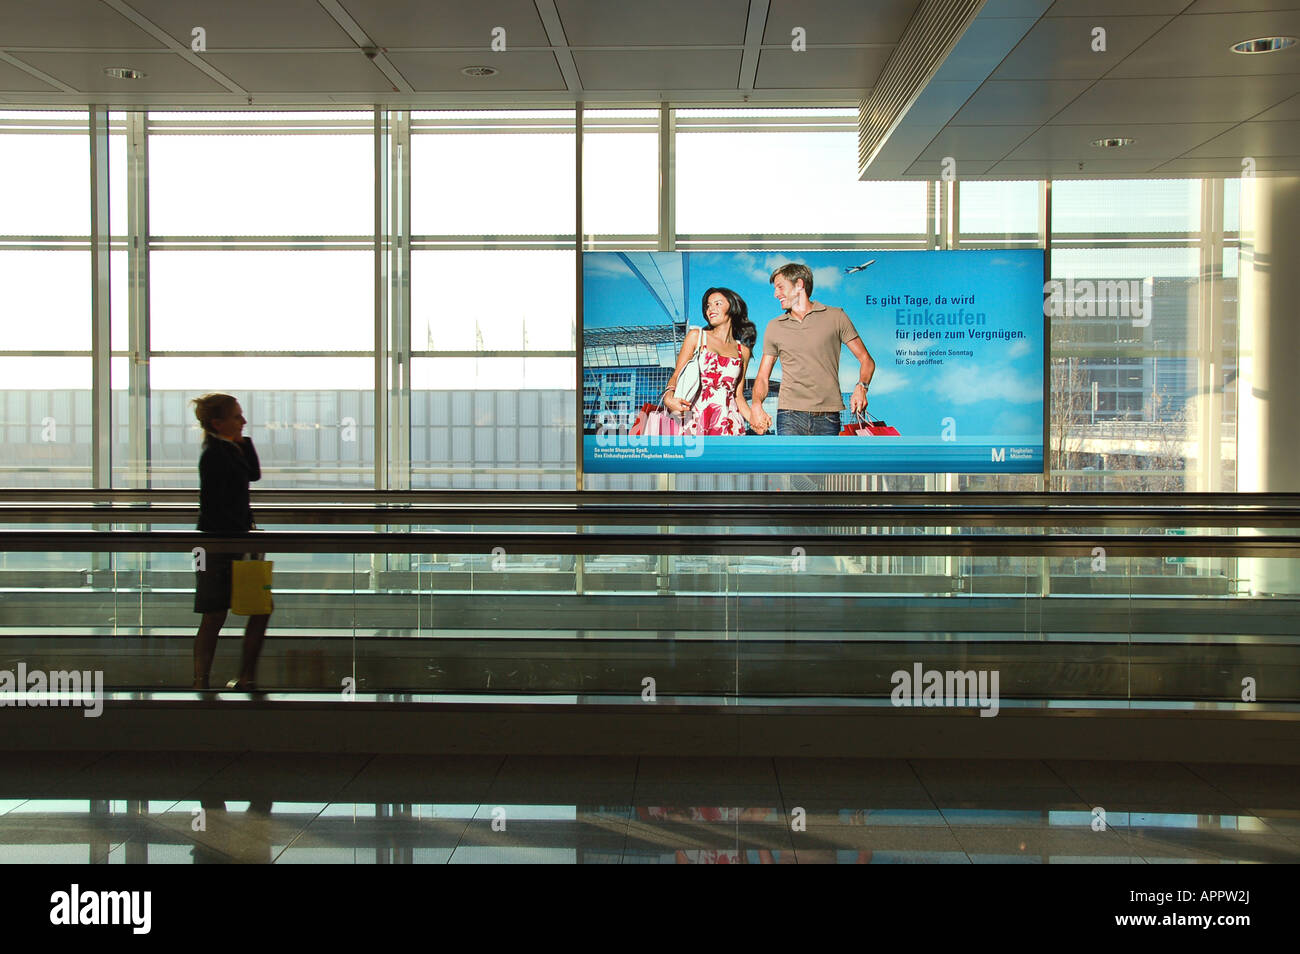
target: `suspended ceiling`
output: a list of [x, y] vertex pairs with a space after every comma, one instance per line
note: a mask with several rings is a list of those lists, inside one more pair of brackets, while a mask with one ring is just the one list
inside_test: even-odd
[[[607, 0], [227, 0], [0, 0], [0, 108], [85, 106], [222, 108], [407, 107], [597, 104], [855, 105], [869, 98], [916, 15], [922, 0], [665, 0], [636, 4]], [[1245, 158], [1259, 174], [1300, 172], [1300, 45], [1279, 53], [1246, 57], [1228, 52], [1231, 43], [1264, 35], [1300, 35], [1300, 0], [987, 0], [864, 170], [864, 178], [938, 178], [946, 159], [958, 178], [1241, 175]], [[140, 70], [144, 79], [119, 81], [104, 74], [109, 66]], [[1133, 138], [1122, 149], [1098, 149], [1092, 139]], [[462, 69], [489, 66], [496, 74], [476, 79]], [[202, 28], [207, 49], [193, 50], [195, 28]], [[1105, 50], [1095, 50], [1098, 27], [1105, 31]]]

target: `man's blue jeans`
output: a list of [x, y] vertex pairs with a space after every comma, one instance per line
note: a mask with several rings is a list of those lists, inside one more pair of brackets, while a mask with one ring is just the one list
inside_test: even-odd
[[837, 436], [841, 429], [840, 412], [815, 412], [778, 409], [777, 418], [777, 436]]

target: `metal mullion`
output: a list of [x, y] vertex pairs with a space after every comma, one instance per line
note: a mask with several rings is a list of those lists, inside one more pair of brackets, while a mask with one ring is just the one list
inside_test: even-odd
[[1222, 486], [1221, 447], [1221, 429], [1223, 405], [1223, 393], [1217, 382], [1223, 380], [1223, 313], [1220, 296], [1223, 268], [1223, 203], [1224, 179], [1202, 179], [1201, 198], [1201, 234], [1198, 294], [1198, 355], [1205, 384], [1203, 400], [1198, 402], [1199, 410], [1198, 433], [1200, 437], [1200, 478], [1197, 482], [1198, 488], [1210, 492], [1218, 491]]
[[[1043, 382], [1043, 470], [1041, 491], [1051, 491], [1050, 417], [1052, 412], [1051, 395], [1052, 326], [1049, 307], [1044, 307], [1043, 335], [1044, 349]], [[1038, 223], [1044, 253], [1043, 274], [1043, 286], [1045, 295], [1051, 281], [1052, 269], [1051, 257], [1054, 240], [1051, 229], [1052, 221], [1052, 189], [1050, 180], [1043, 180], [1040, 184], [1039, 196]]]
[[389, 285], [388, 256], [392, 245], [388, 216], [390, 161], [390, 136], [389, 113], [376, 106], [373, 117], [374, 163], [374, 334], [372, 345], [374, 350], [374, 409], [373, 484], [376, 490], [386, 490], [390, 486], [388, 466], [389, 442], [389, 411], [388, 402], [389, 380]]
[[108, 107], [92, 105], [88, 112], [90, 155], [91, 344], [92, 412], [91, 430], [92, 438], [91, 483], [93, 487], [112, 487], [112, 419], [111, 396], [111, 265], [110, 246], [111, 230]]
[[[580, 101], [575, 104], [574, 126], [575, 136], [575, 232], [574, 237], [575, 259], [575, 301], [576, 311], [574, 328], [575, 368], [575, 486], [577, 491], [582, 491], [584, 486], [584, 417], [583, 398], [584, 384], [583, 351], [583, 322], [584, 316], [583, 301], [583, 177], [584, 103]], [[575, 573], [580, 576], [580, 560], [575, 566]]]
[[659, 219], [659, 251], [673, 251], [676, 247], [676, 226], [675, 122], [674, 111], [666, 102], [661, 104], [659, 115], [659, 175], [658, 179]]
[[150, 298], [148, 144], [145, 112], [127, 113], [128, 213], [129, 332], [128, 389], [129, 450], [128, 481], [131, 486], [149, 486], [151, 482], [151, 451]]
[[390, 434], [389, 487], [393, 489], [410, 489], [410, 478], [411, 330], [410, 326], [411, 214], [411, 140], [409, 111], [399, 110], [391, 114], [390, 226], [392, 235], [390, 321], [393, 376], [389, 388], [390, 410]]

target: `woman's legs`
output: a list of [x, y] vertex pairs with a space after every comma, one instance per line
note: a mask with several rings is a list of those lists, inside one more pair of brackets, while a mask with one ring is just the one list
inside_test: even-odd
[[193, 689], [209, 689], [209, 677], [220, 630], [226, 619], [228, 613], [224, 610], [203, 613], [199, 629], [195, 639], [193, 658], [194, 658], [194, 678]]
[[242, 648], [240, 669], [236, 682], [236, 688], [252, 688], [255, 684], [255, 672], [257, 663], [265, 637], [269, 621], [269, 614], [249, 616], [246, 628]]

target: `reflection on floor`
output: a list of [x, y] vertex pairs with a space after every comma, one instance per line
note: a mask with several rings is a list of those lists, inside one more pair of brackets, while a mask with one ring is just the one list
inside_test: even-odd
[[1300, 766], [1038, 761], [482, 756], [339, 756], [260, 753], [11, 753], [0, 756], [0, 862], [141, 863], [277, 862], [282, 863], [552, 862], [557, 863], [860, 863], [1300, 862]]

